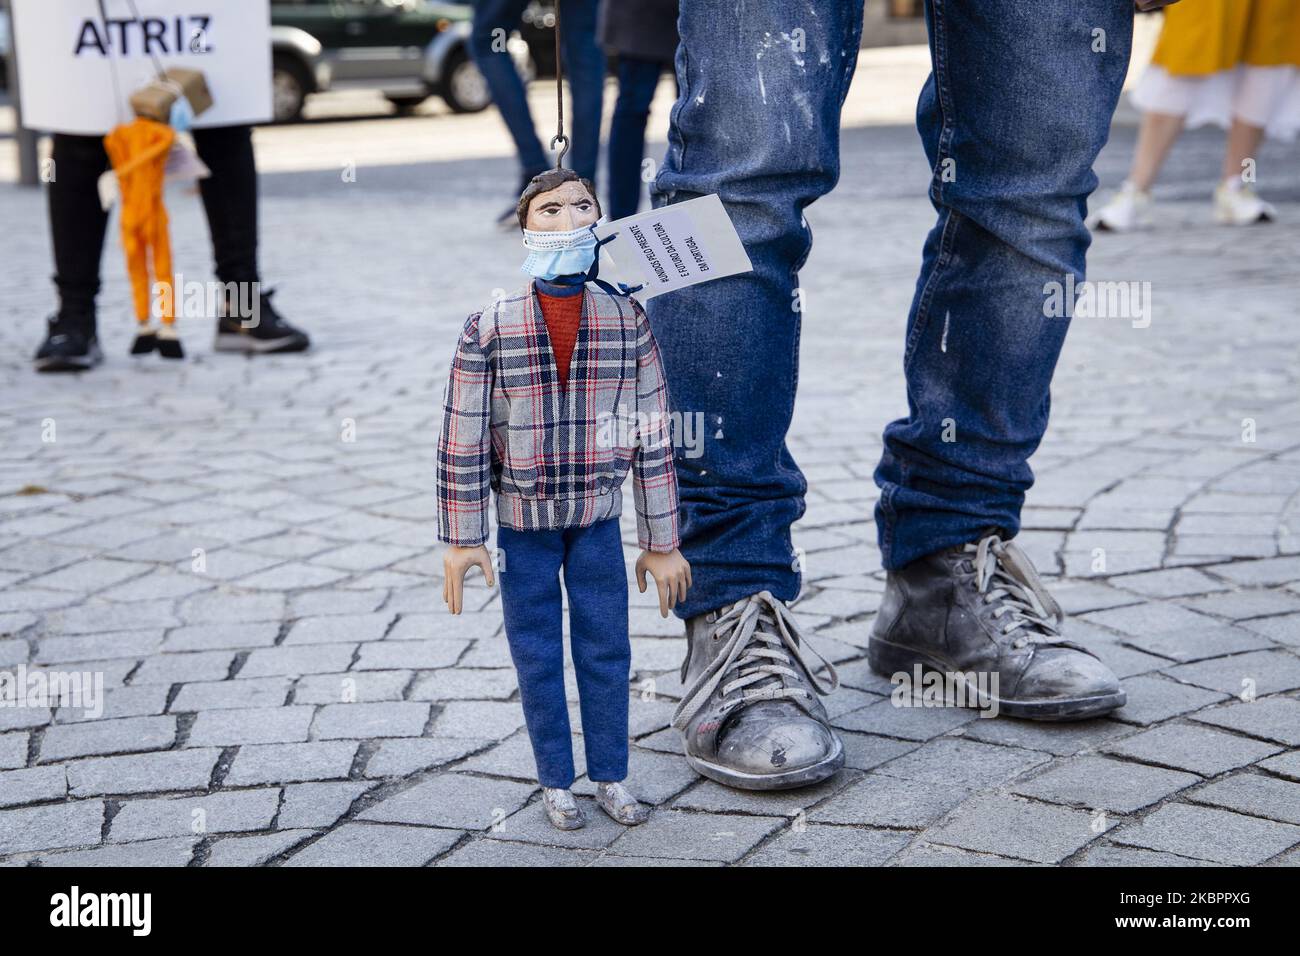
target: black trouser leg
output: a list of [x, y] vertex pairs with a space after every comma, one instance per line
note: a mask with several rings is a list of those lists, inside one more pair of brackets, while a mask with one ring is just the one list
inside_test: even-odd
[[53, 136], [53, 176], [48, 185], [48, 204], [55, 268], [54, 279], [60, 299], [60, 316], [86, 326], [86, 331], [93, 331], [95, 318], [95, 299], [100, 287], [100, 265], [108, 216], [101, 206], [97, 185], [98, 178], [108, 167], [108, 160], [101, 137], [63, 134]]
[[222, 283], [259, 281], [257, 257], [258, 227], [257, 175], [250, 126], [232, 126], [193, 130], [198, 155], [211, 171], [211, 176], [199, 182], [213, 247], [215, 274]]

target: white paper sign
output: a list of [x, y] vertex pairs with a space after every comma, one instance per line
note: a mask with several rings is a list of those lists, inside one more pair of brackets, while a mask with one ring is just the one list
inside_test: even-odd
[[[708, 195], [593, 227], [598, 240], [615, 236], [601, 247], [615, 264], [616, 280], [632, 287], [644, 285], [636, 294], [638, 298], [648, 298], [703, 282], [752, 270], [752, 265], [719, 197]], [[601, 277], [608, 278], [602, 266]]]
[[214, 104], [193, 122], [196, 128], [265, 122], [271, 118], [271, 52], [269, 0], [103, 0], [104, 17], [99, 0], [13, 0], [13, 34], [19, 62], [23, 121], [29, 129], [99, 136], [134, 117], [129, 105], [130, 95], [156, 75], [155, 59], [165, 68], [179, 65], [204, 72]]

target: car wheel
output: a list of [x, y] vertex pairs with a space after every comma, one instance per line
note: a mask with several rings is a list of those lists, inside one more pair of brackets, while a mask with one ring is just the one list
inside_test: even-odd
[[272, 98], [273, 120], [278, 123], [293, 122], [301, 117], [307, 94], [312, 88], [311, 75], [305, 66], [296, 58], [287, 54], [275, 53], [273, 57], [272, 88]]
[[458, 113], [469, 113], [483, 111], [491, 102], [491, 96], [485, 79], [462, 46], [457, 48], [449, 55], [445, 66], [444, 77], [439, 89], [440, 94], [450, 109]]

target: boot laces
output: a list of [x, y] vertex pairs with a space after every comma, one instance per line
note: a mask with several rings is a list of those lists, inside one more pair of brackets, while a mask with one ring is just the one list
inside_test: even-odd
[[[692, 686], [687, 689], [673, 716], [673, 726], [684, 729], [720, 686], [723, 697], [721, 712], [725, 713], [737, 707], [761, 700], [811, 699], [812, 695], [804, 684], [804, 677], [818, 694], [828, 695], [838, 687], [838, 675], [833, 665], [804, 641], [788, 609], [768, 591], [761, 591], [726, 608], [712, 625], [711, 640], [725, 640], [725, 644]], [[827, 670], [829, 681], [821, 680], [804, 655], [805, 650], [811, 652]]]
[[1064, 616], [1059, 604], [1049, 594], [1029, 559], [1016, 545], [995, 534], [964, 546], [963, 552], [974, 556], [972, 560], [976, 588], [986, 604], [995, 606], [991, 615], [1002, 625], [1000, 633], [1004, 636], [1016, 635], [1013, 646], [1020, 649], [1030, 643], [1054, 644], [1062, 641], [1060, 626]]

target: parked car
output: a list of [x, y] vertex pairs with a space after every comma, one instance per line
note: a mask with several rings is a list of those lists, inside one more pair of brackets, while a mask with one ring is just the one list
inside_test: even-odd
[[[412, 109], [431, 95], [439, 95], [454, 112], [478, 112], [492, 102], [485, 82], [470, 58], [467, 46], [473, 9], [466, 3], [448, 3], [435, 0], [273, 0], [271, 7], [273, 47], [273, 100], [275, 121], [284, 122], [299, 118], [308, 95], [329, 90], [377, 89], [401, 110]], [[506, 45], [527, 80], [534, 72], [527, 42], [513, 34]]]

